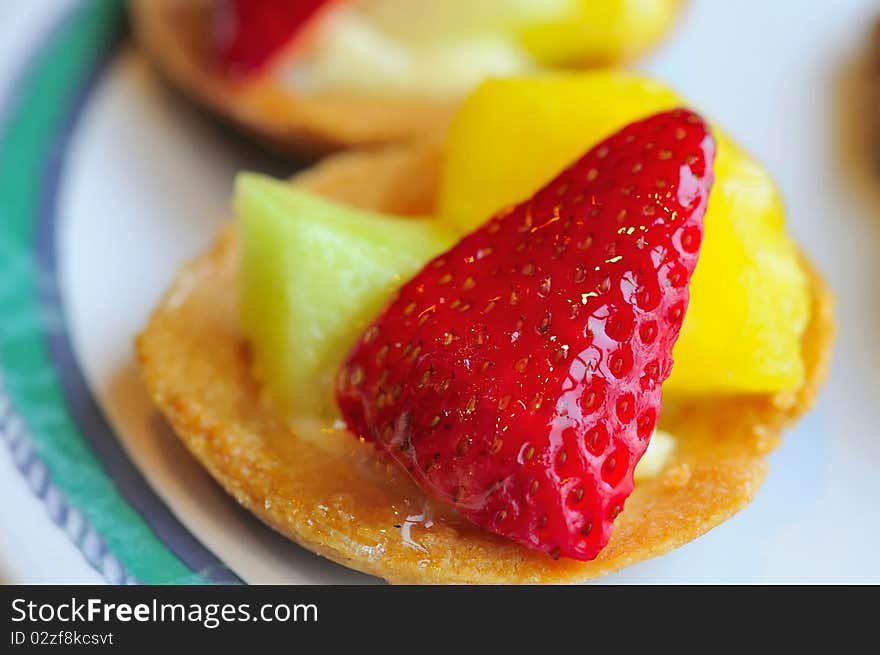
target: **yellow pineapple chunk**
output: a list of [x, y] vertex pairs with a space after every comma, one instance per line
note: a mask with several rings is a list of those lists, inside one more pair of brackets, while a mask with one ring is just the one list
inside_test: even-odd
[[[784, 212], [778, 192], [767, 172], [715, 127], [718, 146], [715, 168], [716, 179], [705, 218], [705, 238], [691, 286], [691, 303], [675, 351], [673, 373], [664, 387], [666, 394], [769, 393], [795, 389], [804, 381], [801, 340], [809, 315], [809, 288], [795, 245], [785, 231]], [[687, 103], [671, 90], [649, 79], [628, 72], [600, 72], [495, 80], [484, 83], [462, 106], [449, 131], [439, 198], [439, 213], [469, 231], [500, 209], [526, 198], [597, 142], [635, 119]]]
[[541, 62], [548, 65], [565, 65], [587, 63], [605, 63], [632, 57], [651, 47], [671, 28], [681, 9], [682, 0], [573, 0], [571, 9], [564, 16], [551, 20], [535, 22], [522, 29], [521, 38], [527, 49]]

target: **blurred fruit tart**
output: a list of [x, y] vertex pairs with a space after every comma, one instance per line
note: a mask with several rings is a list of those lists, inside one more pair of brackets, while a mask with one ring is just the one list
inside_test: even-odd
[[206, 106], [277, 147], [304, 153], [319, 153], [341, 148], [402, 140], [446, 125], [456, 104], [483, 79], [549, 68], [608, 64], [633, 57], [656, 43], [669, 29], [680, 11], [680, 0], [340, 0], [130, 0], [131, 14], [140, 42], [170, 80]]
[[227, 491], [265, 522], [301, 545], [344, 565], [400, 583], [524, 583], [581, 581], [657, 555], [696, 538], [744, 507], [757, 494], [782, 429], [808, 409], [826, 373], [834, 326], [829, 290], [785, 231], [782, 203], [769, 175], [722, 132], [689, 109], [677, 94], [653, 81], [625, 73], [600, 72], [485, 81], [461, 106], [443, 143], [339, 154], [288, 182], [242, 173], [234, 194], [239, 223], [224, 230], [213, 249], [184, 268], [136, 344], [147, 387], [178, 435]]

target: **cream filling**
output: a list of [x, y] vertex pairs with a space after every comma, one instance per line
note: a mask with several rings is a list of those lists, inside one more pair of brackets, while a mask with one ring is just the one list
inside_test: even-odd
[[471, 4], [484, 7], [484, 18], [468, 24], [467, 30], [449, 19], [462, 0], [450, 0], [452, 7], [438, 3], [427, 14], [394, 19], [394, 6], [400, 16], [400, 2], [374, 0], [361, 6], [345, 4], [328, 13], [303, 44], [290, 48], [275, 66], [273, 73], [281, 85], [292, 93], [340, 93], [434, 97], [444, 98], [462, 96], [487, 77], [516, 75], [536, 69], [537, 63], [512, 35], [512, 30], [490, 29], [491, 19], [486, 6], [511, 10], [512, 5], [531, 7], [532, 13], [522, 11], [521, 19], [552, 16], [558, 12], [554, 0], [543, 7], [534, 0], [472, 0]]
[[676, 446], [676, 441], [673, 435], [665, 431], [655, 430], [644, 455], [635, 467], [634, 476], [636, 482], [653, 478], [660, 474], [665, 467]]

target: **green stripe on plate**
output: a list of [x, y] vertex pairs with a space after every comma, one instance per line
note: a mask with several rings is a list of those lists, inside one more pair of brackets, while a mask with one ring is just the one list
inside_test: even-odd
[[37, 452], [49, 469], [53, 483], [65, 493], [69, 501], [82, 512], [131, 574], [147, 584], [203, 584], [203, 579], [189, 570], [156, 536], [132, 506], [122, 498], [71, 418], [59, 379], [47, 351], [44, 330], [61, 328], [61, 317], [48, 315], [38, 301], [38, 283], [48, 283], [48, 272], [38, 270], [32, 252], [44, 172], [72, 103], [116, 40], [125, 13], [119, 0], [88, 0], [75, 10], [33, 62], [9, 111], [0, 148], [0, 364], [8, 394], [29, 427]]

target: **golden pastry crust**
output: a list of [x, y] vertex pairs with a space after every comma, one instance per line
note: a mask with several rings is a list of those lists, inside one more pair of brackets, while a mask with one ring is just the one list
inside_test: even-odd
[[[184, 269], [137, 341], [137, 351], [149, 392], [186, 445], [233, 497], [271, 527], [310, 550], [349, 567], [399, 583], [556, 583], [584, 581], [666, 552], [701, 535], [742, 509], [755, 495], [768, 468], [764, 457], [779, 443], [781, 430], [810, 407], [827, 372], [834, 332], [833, 305], [830, 290], [806, 261], [812, 288], [812, 317], [802, 343], [808, 381], [796, 394], [706, 399], [664, 407], [660, 425], [677, 436], [677, 447], [661, 475], [637, 485], [615, 525], [611, 542], [594, 561], [555, 560], [475, 527], [426, 499], [404, 473], [378, 456], [371, 446], [353, 439], [341, 449], [325, 449], [313, 439], [298, 437], [263, 401], [251, 371], [247, 345], [239, 329], [236, 308], [237, 237], [233, 226], [224, 230], [211, 250]], [[346, 154], [332, 158], [293, 180], [315, 191], [371, 209], [416, 213], [430, 210], [439, 157], [435, 144], [416, 149], [392, 148], [384, 152]]]
[[[132, 23], [138, 39], [151, 59], [170, 82], [217, 115], [257, 137], [269, 148], [307, 155], [318, 155], [347, 148], [397, 143], [441, 131], [447, 126], [458, 104], [455, 99], [446, 100], [388, 95], [375, 96], [339, 93], [326, 93], [295, 96], [268, 79], [245, 83], [234, 83], [219, 75], [212, 65], [207, 36], [207, 13], [213, 0], [128, 0]], [[572, 64], [572, 68], [613, 65], [633, 59], [661, 38], [659, 32], [653, 41], [633, 50]], [[676, 8], [676, 15], [680, 13], [682, 2]]]
[[129, 0], [130, 13], [138, 40], [161, 71], [172, 83], [211, 111], [258, 137], [271, 148], [314, 155], [355, 146], [367, 146], [407, 140], [416, 136], [443, 129], [451, 118], [455, 103], [426, 99], [329, 94], [294, 96], [273, 84], [271, 79], [235, 84], [223, 78], [212, 66], [207, 40], [207, 11], [212, 0]]

